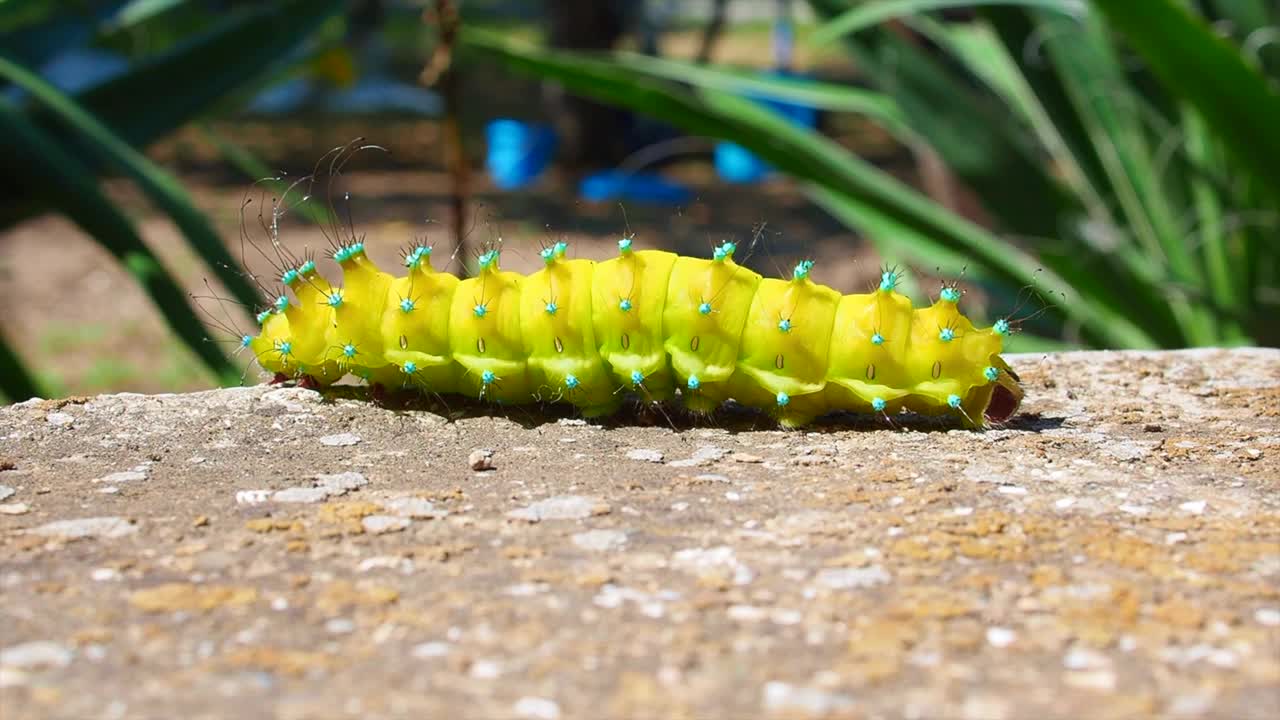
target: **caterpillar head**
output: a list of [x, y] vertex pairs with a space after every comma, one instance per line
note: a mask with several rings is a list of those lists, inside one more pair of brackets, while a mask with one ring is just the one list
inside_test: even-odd
[[1024, 396], [1024, 392], [1020, 384], [1020, 377], [997, 355], [992, 358], [993, 365], [990, 369], [995, 369], [997, 375], [990, 399], [984, 412], [985, 417], [990, 421], [998, 423], [1006, 421], [1017, 412]]

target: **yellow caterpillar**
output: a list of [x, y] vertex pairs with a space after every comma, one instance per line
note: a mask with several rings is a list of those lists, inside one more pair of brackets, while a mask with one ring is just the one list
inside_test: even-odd
[[917, 309], [896, 289], [902, 278], [896, 270], [884, 270], [877, 290], [847, 296], [811, 280], [812, 261], [799, 263], [788, 279], [766, 278], [734, 262], [735, 244], [725, 242], [707, 259], [633, 248], [629, 237], [618, 241], [618, 256], [603, 262], [567, 258], [565, 242], [543, 249], [544, 268], [528, 276], [500, 269], [500, 250], [492, 249], [480, 256], [477, 276], [463, 280], [432, 267], [430, 246], [418, 245], [405, 254], [406, 277], [394, 277], [375, 266], [359, 241], [337, 248], [332, 255], [342, 270], [342, 286], [330, 286], [310, 260], [284, 270], [280, 278], [297, 300], [282, 294], [270, 309], [257, 315], [260, 333], [240, 338], [267, 371], [327, 386], [349, 373], [379, 385], [466, 396], [500, 403], [567, 402], [591, 418], [616, 412], [628, 392], [659, 402], [678, 397], [693, 411], [708, 412], [728, 399], [771, 412], [784, 427], [802, 426], [828, 411], [871, 412], [887, 416], [905, 409], [927, 415], [949, 415], [968, 428], [1008, 419], [1017, 409], [1023, 394], [1017, 377], [1000, 356], [1009, 321], [978, 329], [959, 312], [960, 291], [949, 285], [933, 305]]

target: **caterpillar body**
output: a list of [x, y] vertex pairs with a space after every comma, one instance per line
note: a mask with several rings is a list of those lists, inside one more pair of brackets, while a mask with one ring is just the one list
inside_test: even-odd
[[896, 288], [902, 276], [886, 269], [876, 290], [847, 296], [810, 279], [811, 261], [801, 262], [787, 279], [766, 278], [734, 262], [735, 244], [723, 243], [708, 260], [655, 250], [638, 250], [624, 237], [616, 257], [602, 262], [567, 258], [565, 242], [541, 250], [545, 267], [528, 276], [500, 269], [498, 248], [480, 255], [476, 277], [462, 279], [432, 267], [430, 246], [418, 245], [405, 254], [406, 277], [395, 277], [379, 269], [358, 241], [337, 248], [332, 257], [342, 269], [342, 286], [330, 285], [311, 260], [283, 271], [280, 280], [293, 291], [295, 302], [283, 294], [257, 317], [261, 332], [240, 338], [267, 371], [325, 386], [349, 373], [389, 388], [405, 387], [440, 394], [460, 394], [498, 403], [569, 402], [587, 417], [607, 416], [618, 409], [628, 393], [663, 402], [678, 395], [689, 409], [706, 413], [729, 399], [771, 412], [784, 427], [801, 426], [830, 411], [870, 412], [887, 416], [905, 409], [926, 415], [951, 415], [968, 428], [1010, 418], [1023, 396], [1018, 378], [1000, 356], [1009, 321], [978, 329], [959, 312], [960, 291], [948, 286], [931, 306], [916, 309]]

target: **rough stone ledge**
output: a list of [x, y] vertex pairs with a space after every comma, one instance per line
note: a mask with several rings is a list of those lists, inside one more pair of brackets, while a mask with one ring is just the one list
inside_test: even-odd
[[1265, 349], [1017, 355], [1010, 360], [1029, 390], [1023, 413], [1002, 428], [978, 434], [925, 424], [888, 429], [860, 419], [789, 433], [731, 413], [721, 426], [669, 428], [660, 417], [603, 426], [516, 409], [499, 416], [375, 406], [361, 398], [263, 386], [178, 395], [116, 395], [25, 403], [0, 409], [0, 703], [11, 717], [669, 717], [811, 716], [968, 718], [1083, 717], [1277, 717], [1280, 706], [1280, 351]]

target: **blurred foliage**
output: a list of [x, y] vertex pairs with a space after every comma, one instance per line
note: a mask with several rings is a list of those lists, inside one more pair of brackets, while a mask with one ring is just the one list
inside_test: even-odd
[[[1275, 40], [1280, 8], [1265, 0], [1091, 0], [1033, 0], [963, 3], [952, 0], [810, 0], [824, 24], [809, 38], [842, 43], [870, 88], [749, 77], [731, 68], [655, 59], [625, 52], [589, 54], [553, 50], [474, 29], [464, 36], [464, 49], [587, 96], [667, 121], [690, 133], [735, 141], [806, 185], [813, 200], [871, 240], [885, 259], [961, 275], [1025, 317], [1039, 308], [1025, 301], [1027, 287], [1046, 297], [1048, 329], [1061, 337], [1093, 346], [1150, 348], [1280, 341], [1273, 317], [1280, 300], [1280, 134], [1273, 128], [1280, 111]], [[863, 114], [909, 147], [927, 147], [976, 198], [995, 229], [985, 229], [916, 191], [814, 131], [796, 127], [743, 96], [770, 90], [826, 110]], [[945, 21], [938, 10], [973, 6], [965, 21]]]
[[[98, 177], [109, 172], [127, 177], [179, 228], [189, 244], [237, 302], [253, 308], [262, 300], [212, 227], [176, 179], [143, 156], [139, 150], [189, 121], [243, 103], [250, 93], [325, 49], [324, 38], [340, 38], [339, 0], [277, 0], [253, 3], [233, 3], [220, 0], [133, 0], [126, 2], [44, 2], [37, 0], [0, 0], [0, 145], [7, 163], [0, 181], [0, 229], [50, 209], [67, 216], [110, 252], [147, 292], [173, 331], [208, 368], [226, 382], [238, 382], [240, 373], [217, 345], [207, 342], [203, 325], [183, 291], [139, 236], [131, 219], [101, 191]], [[40, 393], [40, 385], [0, 338], [0, 391], [13, 400]], [[61, 77], [62, 88], [47, 80]]]

